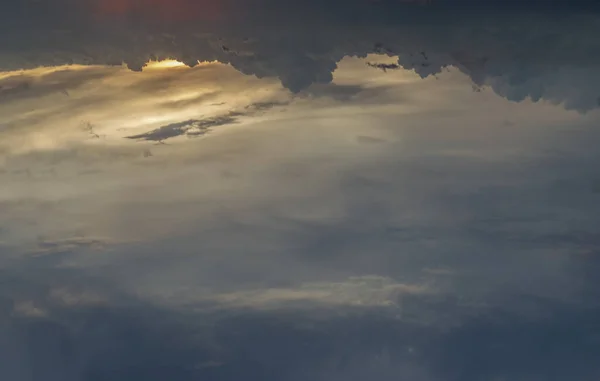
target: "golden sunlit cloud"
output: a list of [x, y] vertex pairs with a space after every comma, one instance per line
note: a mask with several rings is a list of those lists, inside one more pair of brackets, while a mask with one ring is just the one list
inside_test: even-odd
[[186, 67], [188, 66], [179, 61], [171, 59], [165, 59], [167, 60], [149, 61], [144, 67], [144, 69], [158, 69], [179, 68]]
[[[422, 79], [413, 71], [401, 69], [384, 72], [365, 63], [391, 63], [392, 57], [370, 56], [364, 58], [348, 57], [338, 62], [331, 84], [319, 84], [298, 95], [283, 87], [279, 78], [245, 75], [229, 64], [205, 61], [193, 69], [174, 59], [147, 62], [142, 73], [120, 66], [65, 66], [0, 73], [0, 124], [0, 203], [5, 204], [0, 223], [19, 233], [8, 237], [8, 244], [37, 248], [40, 235], [62, 247], [91, 248], [90, 237], [103, 237], [101, 242], [127, 242], [152, 239], [187, 229], [197, 216], [220, 213], [219, 207], [239, 199], [263, 199], [272, 203], [261, 173], [270, 164], [276, 173], [288, 173], [281, 160], [289, 160], [292, 175], [285, 177], [286, 197], [303, 189], [301, 173], [320, 173], [320, 164], [338, 156], [349, 168], [390, 147], [395, 152], [418, 133], [417, 141], [433, 138], [448, 141], [441, 154], [477, 158], [481, 151], [458, 145], [472, 136], [490, 136], [491, 128], [479, 133], [482, 125], [499, 125], [508, 114], [516, 125], [548, 123], [567, 125], [575, 116], [554, 105], [508, 102], [490, 92], [472, 93], [468, 77], [453, 69], [439, 79]], [[291, 292], [285, 288], [255, 295], [225, 294], [225, 302], [235, 304], [248, 298], [291, 301], [308, 297], [329, 302], [329, 290]], [[334, 205], [324, 213], [322, 206], [313, 209], [295, 201], [284, 207], [297, 219], [309, 221], [342, 219], [345, 207]], [[173, 209], [171, 202], [161, 198], [164, 191], [175, 197], [169, 184], [186, 183], [175, 191], [183, 206]], [[311, 158], [310, 171], [293, 172], [300, 158]], [[230, 177], [227, 163], [239, 167]], [[256, 177], [256, 182], [248, 185], [246, 174]], [[485, 155], [506, 155], [500, 149]], [[177, 217], [164, 219], [157, 216], [167, 213]], [[298, 193], [298, 200], [305, 200], [307, 195]], [[486, 107], [473, 107], [479, 100]], [[225, 202], [221, 202], [224, 192], [229, 192]]]
[[[79, 71], [101, 70], [107, 68], [107, 66], [99, 65], [89, 65], [69, 64], [71, 65], [47, 66], [42, 66], [32, 69], [26, 69], [7, 71], [0, 71], [0, 80], [12, 77], [25, 76], [32, 78], [40, 77], [57, 72], [72, 71], [72, 72]], [[153, 60], [149, 60], [142, 66], [143, 70], [182, 68], [189, 68], [189, 66], [184, 63], [174, 59]], [[198, 61], [197, 65], [218, 64], [218, 61]], [[121, 68], [127, 68], [127, 65], [123, 63]], [[117, 68], [120, 66], [112, 66], [112, 68]]]
[[[35, 152], [48, 152], [66, 149], [71, 146], [117, 147], [137, 143], [128, 136], [146, 133], [162, 127], [188, 120], [220, 118], [234, 111], [244, 113], [246, 107], [254, 102], [269, 103], [287, 93], [276, 79], [268, 80], [245, 76], [229, 65], [213, 62], [201, 62], [193, 68], [175, 59], [149, 60], [139, 72], [130, 70], [126, 65], [100, 66], [65, 65], [7, 72], [0, 72], [0, 113], [3, 117], [0, 144], [0, 168], [11, 158]], [[230, 117], [230, 124], [242, 123], [240, 116]], [[185, 126], [193, 132], [193, 126]]]
[[8, 78], [20, 76], [34, 77], [41, 77], [52, 73], [64, 71], [83, 71], [104, 68], [104, 66], [98, 65], [81, 65], [73, 64], [71, 65], [49, 66], [42, 66], [32, 69], [26, 69], [6, 71], [0, 71], [0, 80]]

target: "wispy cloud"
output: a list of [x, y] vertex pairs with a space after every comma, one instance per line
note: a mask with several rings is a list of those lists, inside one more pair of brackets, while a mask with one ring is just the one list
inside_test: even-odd
[[180, 136], [185, 136], [192, 137], [205, 135], [214, 127], [224, 126], [239, 123], [239, 119], [243, 117], [249, 117], [269, 110], [275, 107], [287, 105], [289, 102], [264, 102], [260, 103], [253, 103], [244, 107], [242, 111], [231, 111], [225, 114], [203, 119], [192, 119], [163, 126], [149, 132], [141, 134], [126, 137], [127, 139], [157, 141], [161, 142], [168, 139]]
[[203, 135], [207, 133], [209, 129], [213, 127], [236, 123], [237, 119], [230, 116], [224, 116], [200, 120], [192, 119], [181, 122], [168, 124], [146, 133], [126, 137], [129, 139], [159, 141], [163, 141], [167, 139], [183, 135], [194, 136]]
[[253, 290], [247, 290], [230, 293], [215, 294], [207, 299], [217, 303], [220, 307], [233, 308], [274, 309], [289, 308], [334, 308], [346, 306], [351, 307], [401, 307], [401, 300], [403, 295], [422, 295], [435, 292], [425, 285], [397, 283], [391, 279], [378, 276], [362, 276], [360, 277], [352, 277], [342, 282], [316, 282], [303, 284], [293, 288], [272, 288]]

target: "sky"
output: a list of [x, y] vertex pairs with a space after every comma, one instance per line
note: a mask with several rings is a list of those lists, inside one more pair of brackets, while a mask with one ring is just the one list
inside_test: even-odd
[[[83, 2], [65, 14], [66, 1], [57, 1], [43, 14], [39, 4], [6, 2], [7, 9], [28, 17], [30, 24], [2, 22], [0, 68], [0, 379], [9, 381], [234, 380], [288, 381], [387, 380], [438, 381], [596, 381], [600, 376], [599, 227], [600, 104], [597, 15], [582, 3], [555, 3], [556, 9], [512, 8], [503, 2], [466, 11], [465, 2], [445, 2], [453, 11], [441, 12], [438, 4], [362, 4], [298, 4], [286, 13], [269, 4], [240, 16], [249, 2]], [[340, 9], [333, 16], [322, 9]]]

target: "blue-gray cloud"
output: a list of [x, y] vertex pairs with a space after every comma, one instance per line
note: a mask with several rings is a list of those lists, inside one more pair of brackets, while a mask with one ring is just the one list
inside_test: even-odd
[[[8, 360], [0, 370], [2, 379], [35, 381], [161, 380], [205, 379], [231, 381], [247, 376], [263, 380], [394, 380], [402, 377], [425, 381], [450, 381], [498, 379], [595, 381], [600, 368], [594, 360], [600, 355], [598, 287], [598, 216], [591, 207], [598, 198], [586, 181], [594, 178], [599, 156], [593, 149], [598, 133], [590, 129], [583, 135], [561, 136], [560, 148], [570, 154], [557, 153], [553, 139], [534, 139], [541, 145], [528, 151], [539, 156], [513, 156], [491, 164], [477, 158], [420, 152], [428, 147], [397, 149], [395, 159], [339, 172], [339, 185], [334, 194], [319, 194], [322, 204], [344, 199], [345, 214], [335, 222], [302, 220], [286, 214], [275, 200], [265, 206], [248, 208], [224, 207], [210, 219], [210, 227], [203, 226], [169, 240], [131, 246], [112, 245], [105, 251], [86, 253], [95, 240], [41, 242], [34, 258], [23, 255], [4, 264], [0, 271], [0, 358]], [[495, 139], [494, 149], [513, 149], [515, 143]], [[290, 167], [283, 166], [284, 180], [296, 176]], [[167, 294], [163, 299], [143, 293], [149, 289]], [[316, 161], [308, 158], [304, 166], [314, 173]], [[423, 283], [433, 292], [420, 292]], [[85, 268], [86, 261], [101, 264]], [[429, 137], [428, 144], [435, 146], [435, 137]], [[436, 143], [450, 144], [440, 137]]]
[[[597, 76], [595, 66], [600, 60], [598, 41], [590, 37], [600, 34], [595, 11], [583, 16], [574, 3], [571, 13], [554, 3], [549, 12], [558, 16], [553, 19], [547, 13], [511, 12], [500, 13], [485, 8], [470, 13], [459, 7], [453, 11], [436, 12], [435, 7], [416, 12], [388, 12], [388, 19], [377, 13], [365, 12], [349, 24], [344, 19], [343, 6], [338, 18], [316, 22], [309, 30], [301, 20], [301, 15], [317, 14], [318, 7], [305, 6], [305, 13], [279, 12], [272, 22], [278, 24], [276, 35], [263, 26], [265, 19], [249, 17], [245, 20], [233, 23], [212, 24], [204, 28], [169, 26], [169, 33], [142, 26], [134, 28], [127, 23], [116, 29], [99, 24], [94, 27], [64, 24], [70, 34], [56, 36], [42, 45], [37, 41], [43, 25], [25, 33], [17, 30], [3, 35], [5, 50], [0, 67], [5, 70], [63, 63], [119, 64], [124, 61], [134, 70], [138, 70], [152, 57], [172, 57], [194, 66], [197, 61], [214, 60], [230, 64], [243, 73], [263, 77], [276, 77], [293, 92], [298, 92], [314, 84], [330, 82], [338, 61], [346, 55], [364, 56], [369, 53], [381, 53], [400, 56], [398, 62], [392, 65], [414, 70], [424, 77], [438, 73], [448, 66], [456, 66], [471, 77], [477, 86], [488, 86], [500, 95], [517, 102], [526, 98], [560, 103], [572, 110], [587, 111], [598, 107]], [[431, 29], [429, 22], [435, 22], [436, 27]], [[542, 7], [539, 2], [530, 6]]]
[[[600, 338], [597, 334], [600, 310], [533, 298], [522, 297], [511, 300], [537, 310], [534, 316], [506, 312], [503, 308], [491, 308], [447, 324], [428, 323], [399, 319], [384, 309], [368, 308], [347, 309], [335, 315], [320, 316], [293, 310], [255, 311], [234, 308], [210, 314], [159, 307], [116, 292], [111, 287], [71, 273], [46, 271], [45, 276], [34, 280], [3, 275], [3, 285], [14, 287], [11, 296], [4, 288], [0, 300], [0, 353], [4, 361], [0, 376], [9, 380], [89, 381], [106, 380], [116, 381], [136, 379], [185, 381], [200, 378], [227, 381], [248, 377], [252, 379], [296, 381], [307, 379], [327, 381], [376, 379], [384, 381], [405, 378], [426, 381], [456, 381], [476, 379], [510, 379], [559, 381], [569, 377], [584, 381], [594, 381], [599, 368], [595, 360], [600, 354]], [[472, 307], [460, 305], [457, 299], [449, 297], [435, 301], [414, 299], [407, 301], [429, 309], [442, 321]], [[64, 291], [48, 291], [52, 286], [70, 284], [72, 296], [92, 288], [107, 296], [108, 303], [86, 303], [85, 297], [71, 303], [64, 303]], [[28, 299], [30, 308], [16, 308]], [[31, 313], [33, 305], [45, 314]]]

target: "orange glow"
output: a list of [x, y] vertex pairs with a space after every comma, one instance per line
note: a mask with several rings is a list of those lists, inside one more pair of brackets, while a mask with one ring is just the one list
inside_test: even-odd
[[149, 61], [144, 67], [144, 69], [159, 69], [180, 68], [187, 68], [187, 66], [183, 63], [179, 61], [170, 59], [166, 59], [168, 60], [156, 61]]
[[112, 17], [135, 16], [148, 21], [171, 21], [178, 22], [200, 20], [213, 20], [218, 19], [221, 13], [222, 0], [94, 0], [94, 14], [99, 17], [103, 18]]

